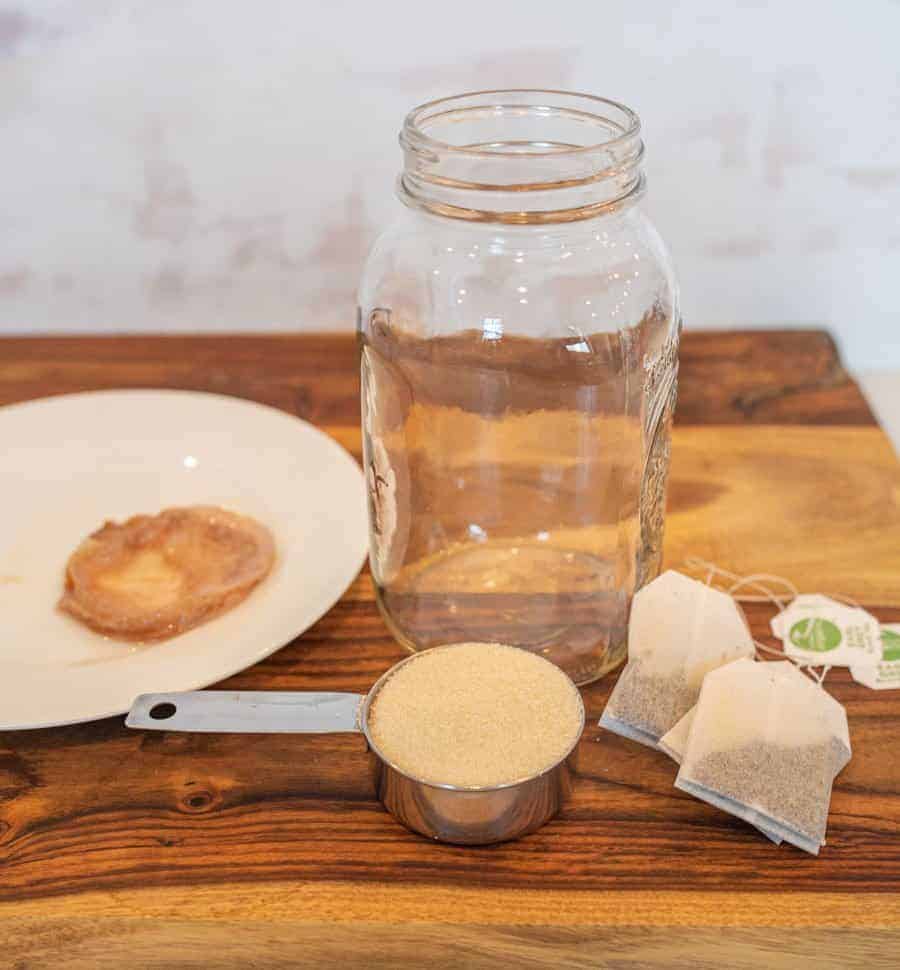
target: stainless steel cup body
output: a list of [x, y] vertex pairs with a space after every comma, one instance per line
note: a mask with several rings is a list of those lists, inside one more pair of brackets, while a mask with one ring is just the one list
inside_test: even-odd
[[377, 681], [363, 701], [359, 714], [359, 725], [367, 740], [375, 788], [379, 798], [390, 813], [408, 828], [431, 839], [456, 844], [480, 845], [515, 839], [539, 828], [557, 813], [570, 793], [576, 767], [577, 747], [584, 725], [584, 709], [581, 705], [581, 722], [575, 743], [563, 758], [540, 773], [518, 781], [490, 787], [465, 787], [427, 782], [403, 772], [380, 752], [371, 737], [368, 727], [371, 708], [383, 684], [403, 665], [416, 661], [418, 655], [413, 655], [393, 666]]
[[575, 757], [574, 752], [561, 762], [538, 776], [501, 788], [475, 790], [433, 785], [408, 777], [385, 761], [370, 748], [374, 782], [378, 796], [387, 810], [409, 829], [437, 841], [467, 845], [482, 845], [514, 839], [534, 831], [555, 816], [570, 793]]

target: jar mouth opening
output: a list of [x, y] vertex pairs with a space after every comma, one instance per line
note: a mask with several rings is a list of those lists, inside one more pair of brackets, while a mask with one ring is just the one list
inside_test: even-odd
[[[412, 109], [405, 118], [400, 138], [402, 144], [414, 150], [456, 154], [474, 158], [520, 157], [537, 158], [556, 158], [612, 151], [633, 141], [640, 134], [640, 121], [636, 112], [621, 103], [590, 94], [549, 89], [495, 89], [455, 95], [427, 102]], [[541, 139], [530, 137], [529, 129], [537, 121], [541, 127]], [[491, 128], [505, 128], [503, 140], [490, 136]], [[513, 137], [517, 128], [521, 129], [522, 138]]]
[[420, 105], [408, 114], [399, 138], [404, 152], [404, 169], [398, 181], [398, 194], [405, 204], [441, 215], [464, 220], [523, 224], [578, 221], [631, 204], [643, 193], [644, 180], [641, 166], [644, 150], [637, 113], [622, 104], [592, 95], [540, 89], [499, 89], [452, 96]]

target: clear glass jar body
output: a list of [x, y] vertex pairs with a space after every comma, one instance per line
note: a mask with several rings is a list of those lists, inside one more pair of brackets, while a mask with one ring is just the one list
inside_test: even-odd
[[[477, 148], [469, 159], [472, 130], [463, 148], [426, 138], [427, 145], [404, 143], [411, 182], [399, 191], [409, 206], [378, 240], [366, 265], [359, 291], [364, 457], [369, 489], [372, 571], [380, 608], [393, 634], [410, 650], [458, 641], [501, 641], [542, 653], [583, 684], [597, 678], [624, 659], [631, 596], [659, 571], [670, 427], [676, 389], [679, 319], [677, 289], [665, 246], [635, 204], [643, 186], [633, 139], [616, 132], [631, 123], [610, 121], [608, 110], [600, 119], [615, 127], [594, 158], [567, 158], [573, 142], [541, 137], [481, 138], [496, 158]], [[545, 92], [496, 92], [454, 112], [476, 111], [470, 129], [504, 127], [491, 100], [518, 97], [513, 135], [549, 127]], [[426, 170], [425, 182], [415, 185], [418, 165]], [[636, 161], [623, 178], [623, 157]], [[445, 148], [455, 169], [442, 163]]]

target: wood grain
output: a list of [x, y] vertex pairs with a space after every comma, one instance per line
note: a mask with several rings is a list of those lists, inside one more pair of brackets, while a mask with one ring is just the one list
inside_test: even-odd
[[55, 966], [63, 953], [67, 970], [117, 970], [125, 965], [152, 970], [219, 967], [243, 970], [247, 967], [345, 967], [393, 968], [426, 965], [432, 968], [508, 968], [515, 965], [537, 968], [667, 968], [671, 970], [735, 970], [761, 966], [774, 970], [786, 970], [807, 965], [826, 970], [885, 966], [897, 939], [893, 932], [873, 930], [813, 929], [789, 935], [768, 929], [718, 930], [688, 930], [639, 927], [532, 927], [484, 925], [448, 926], [431, 924], [395, 925], [376, 924], [290, 923], [175, 921], [162, 926], [151, 920], [113, 918], [99, 926], [93, 920], [25, 920], [4, 948], [13, 968]]
[[[434, 845], [407, 832], [382, 811], [371, 790], [362, 741], [355, 737], [181, 735], [128, 732], [118, 718], [60, 729], [0, 733], [0, 966], [183, 966], [396, 965], [427, 952], [432, 966], [712, 966], [788, 966], [813, 958], [822, 966], [891, 965], [900, 939], [900, 753], [900, 701], [890, 692], [868, 692], [837, 671], [828, 686], [848, 710], [855, 756], [836, 783], [826, 847], [817, 860], [786, 846], [775, 848], [749, 827], [673, 789], [675, 766], [664, 757], [602, 731], [595, 725], [615, 676], [584, 690], [589, 717], [573, 799], [557, 820], [520, 842], [478, 849]], [[667, 561], [698, 554], [737, 571], [781, 571], [804, 588], [846, 592], [860, 599], [883, 620], [900, 621], [900, 466], [826, 334], [781, 331], [773, 334], [686, 334], [667, 526]], [[356, 359], [352, 340], [332, 337], [180, 338], [0, 340], [0, 402], [103, 386], [169, 386], [212, 390], [257, 399], [316, 421], [354, 453], [359, 447]], [[402, 654], [377, 614], [365, 571], [335, 608], [300, 639], [224, 684], [235, 689], [364, 690]], [[746, 612], [756, 635], [766, 637], [771, 608], [751, 605]]]
[[789, 577], [801, 591], [840, 593], [872, 606], [900, 606], [900, 465], [889, 441], [879, 428], [750, 424], [743, 426], [676, 427], [674, 433], [665, 548], [666, 563], [677, 567], [689, 555], [699, 555], [744, 576], [761, 571]]
[[[358, 373], [355, 338], [331, 335], [282, 336], [172, 336], [4, 338], [0, 344], [0, 405], [53, 394], [119, 387], [167, 387], [221, 393], [261, 401], [319, 424], [355, 426], [359, 420]], [[875, 423], [865, 398], [841, 365], [832, 337], [819, 330], [684, 332], [680, 352], [680, 393], [675, 422], [686, 424], [768, 423], [870, 425]]]
[[[666, 524], [665, 567], [680, 568], [689, 556], [704, 558], [742, 575], [765, 571], [790, 578], [802, 591], [832, 591], [872, 606], [900, 606], [900, 465], [889, 440], [878, 426], [808, 426], [749, 423], [741, 425], [676, 425], [673, 432]], [[360, 460], [361, 436], [358, 427], [328, 427], [329, 433]], [[351, 590], [349, 596], [365, 595], [362, 583]]]
[[686, 424], [729, 424], [733, 423], [843, 425], [875, 424], [874, 418], [858, 386], [843, 368], [833, 338], [824, 331], [782, 331], [685, 332], [680, 349], [681, 389], [675, 422]]
[[[431, 885], [426, 890], [415, 884], [371, 882], [352, 895], [344, 882], [321, 880], [307, 882], [270, 880], [265, 882], [240, 882], [194, 887], [167, 887], [165, 893], [153, 888], [109, 892], [89, 891], [66, 897], [65, 906], [51, 915], [75, 919], [127, 919], [138, 910], [146, 918], [195, 922], [335, 923], [364, 924], [392, 923], [456, 926], [466, 921], [481, 926], [530, 926], [601, 927], [644, 926], [650, 921], [638, 914], [653, 912], [655, 926], [686, 928], [777, 928], [784, 929], [841, 928], [896, 929], [900, 916], [889, 908], [889, 893], [777, 893], [736, 891], [718, 894], [716, 907], [709, 909], [710, 894], [690, 891], [556, 890], [550, 893], [540, 888], [497, 889], [475, 886]], [[44, 898], [19, 902], [12, 911], [22, 919], [35, 919], [52, 914]]]

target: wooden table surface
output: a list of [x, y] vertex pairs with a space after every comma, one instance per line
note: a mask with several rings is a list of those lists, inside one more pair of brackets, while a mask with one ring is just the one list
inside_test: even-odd
[[[807, 959], [819, 967], [897, 965], [900, 951], [900, 693], [867, 691], [841, 671], [831, 674], [827, 686], [848, 710], [854, 755], [835, 785], [826, 846], [816, 859], [785, 845], [777, 849], [748, 826], [672, 788], [676, 768], [666, 757], [602, 731], [596, 724], [616, 675], [584, 689], [588, 717], [574, 797], [558, 818], [526, 839], [493, 847], [463, 848], [433, 844], [400, 828], [374, 800], [360, 737], [185, 735], [126, 731], [120, 717], [61, 729], [0, 733], [0, 967], [227, 967], [309, 965], [549, 966], [786, 967]], [[789, 576], [803, 590], [848, 593], [885, 621], [900, 621], [900, 465], [826, 333], [809, 332], [689, 333], [684, 336], [666, 539], [668, 565], [696, 554], [737, 572], [763, 570]], [[176, 387], [219, 392], [262, 401], [314, 421], [359, 456], [357, 367], [354, 342], [341, 336], [179, 337], [7, 339], [0, 341], [0, 404], [89, 388]], [[278, 653], [226, 682], [229, 688], [363, 691], [402, 654], [378, 617], [366, 571], [325, 619]], [[771, 609], [758, 605], [747, 610], [754, 634], [765, 637]]]

